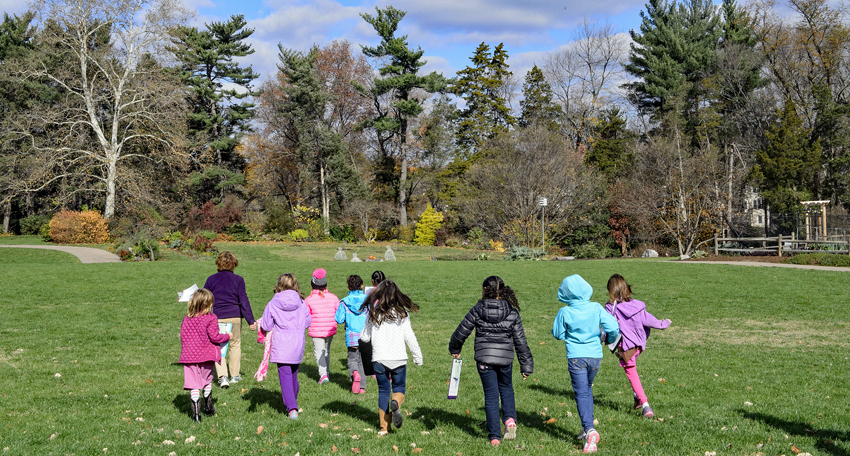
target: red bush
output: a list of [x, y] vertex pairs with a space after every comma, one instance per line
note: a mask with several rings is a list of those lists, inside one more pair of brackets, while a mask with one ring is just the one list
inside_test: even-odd
[[187, 231], [194, 232], [205, 230], [212, 231], [218, 233], [224, 232], [225, 228], [233, 224], [241, 222], [242, 212], [241, 208], [233, 199], [229, 199], [221, 206], [217, 206], [210, 200], [200, 208], [194, 208], [190, 210], [186, 223]]

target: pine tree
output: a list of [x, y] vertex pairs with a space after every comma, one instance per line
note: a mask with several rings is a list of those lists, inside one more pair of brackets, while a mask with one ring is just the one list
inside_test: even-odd
[[466, 159], [471, 159], [487, 139], [492, 139], [501, 132], [505, 132], [517, 122], [511, 114], [503, 93], [504, 86], [512, 74], [508, 69], [507, 61], [508, 55], [502, 42], [490, 54], [490, 46], [482, 42], [471, 57], [472, 65], [458, 72], [458, 78], [452, 86], [452, 92], [461, 97], [466, 103], [466, 108], [460, 112], [457, 136], [457, 144], [464, 149]]
[[773, 213], [789, 213], [799, 208], [800, 201], [811, 198], [813, 194], [813, 182], [821, 157], [821, 145], [819, 140], [811, 141], [810, 137], [811, 131], [803, 127], [801, 119], [796, 111], [796, 104], [788, 99], [777, 121], [764, 133], [769, 144], [763, 149], [755, 152], [756, 163], [751, 170], [750, 178], [758, 189]]
[[541, 123], [551, 131], [557, 131], [559, 128], [559, 120], [562, 113], [561, 107], [553, 102], [553, 94], [552, 89], [548, 82], [546, 81], [542, 71], [535, 64], [531, 70], [527, 73], [523, 86], [523, 99], [520, 104], [522, 110], [519, 122], [519, 126], [524, 128], [535, 123]]
[[615, 107], [606, 113], [606, 117], [598, 125], [590, 148], [585, 158], [586, 163], [593, 165], [612, 183], [619, 178], [624, 177], [630, 172], [635, 155], [629, 151], [629, 146], [636, 136], [626, 128], [626, 121], [621, 115], [619, 108]]
[[[374, 98], [378, 113], [367, 125], [376, 130], [381, 155], [378, 160], [379, 172], [385, 179], [377, 183], [397, 187], [397, 199], [400, 225], [407, 227], [408, 182], [409, 162], [413, 154], [410, 143], [410, 123], [423, 112], [423, 100], [417, 92], [433, 93], [443, 91], [446, 85], [446, 79], [435, 72], [425, 76], [419, 76], [418, 72], [427, 62], [421, 58], [425, 52], [420, 48], [410, 50], [406, 35], [396, 37], [398, 25], [406, 13], [390, 6], [384, 9], [376, 8], [377, 15], [361, 14], [362, 18], [373, 27], [382, 40], [377, 47], [362, 47], [364, 55], [382, 62], [383, 66], [379, 70], [380, 76], [375, 78], [371, 89], [360, 86], [361, 92]], [[382, 99], [389, 99], [389, 104], [381, 104]]]
[[208, 151], [212, 152], [212, 163], [207, 163], [201, 174], [195, 174], [195, 182], [213, 181], [218, 191], [245, 181], [239, 175], [243, 170], [245, 163], [235, 150], [242, 136], [251, 130], [250, 122], [254, 114], [254, 104], [247, 101], [249, 97], [257, 95], [251, 84], [259, 75], [254, 73], [251, 66], [242, 67], [234, 58], [249, 56], [255, 52], [246, 41], [253, 33], [255, 29], [246, 28], [247, 23], [242, 15], [235, 15], [225, 22], [213, 22], [205, 25], [206, 30], [200, 30], [195, 27], [183, 26], [176, 29], [171, 50], [180, 62], [178, 72], [181, 79], [190, 89], [189, 102], [191, 111], [188, 122], [193, 149], [198, 156]]

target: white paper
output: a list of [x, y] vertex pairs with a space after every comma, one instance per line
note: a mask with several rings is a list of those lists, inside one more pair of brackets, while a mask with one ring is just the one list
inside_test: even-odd
[[178, 292], [178, 302], [189, 302], [194, 293], [200, 288], [196, 285], [198, 284], [194, 284], [185, 290]]
[[[219, 322], [219, 334], [226, 334], [227, 332], [231, 332], [233, 325], [232, 323], [225, 323]], [[220, 344], [221, 352], [221, 357], [225, 359], [228, 349], [229, 345], [229, 341]]]
[[461, 370], [462, 364], [462, 359], [454, 359], [452, 365], [448, 394], [448, 399], [456, 399], [458, 394], [460, 377]]

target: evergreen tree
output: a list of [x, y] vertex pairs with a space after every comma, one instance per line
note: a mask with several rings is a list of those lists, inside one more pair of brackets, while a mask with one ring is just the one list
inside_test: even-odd
[[[395, 187], [401, 226], [407, 226], [408, 182], [409, 162], [414, 152], [409, 138], [411, 122], [420, 116], [424, 109], [421, 92], [431, 93], [444, 91], [446, 79], [435, 72], [425, 76], [419, 76], [418, 72], [427, 62], [422, 59], [424, 51], [420, 48], [410, 50], [406, 35], [396, 37], [398, 25], [406, 13], [389, 6], [384, 9], [376, 8], [377, 15], [361, 14], [362, 18], [373, 27], [382, 40], [377, 47], [362, 47], [364, 55], [382, 62], [383, 66], [379, 68], [380, 76], [375, 78], [371, 89], [360, 86], [361, 93], [370, 95], [375, 101], [377, 115], [367, 123], [376, 131], [380, 152], [376, 177], [384, 176], [384, 180], [376, 180], [377, 185]], [[389, 100], [388, 105], [380, 102], [385, 99]]]
[[634, 154], [629, 151], [629, 146], [636, 136], [626, 128], [626, 121], [621, 115], [619, 108], [615, 107], [606, 113], [606, 117], [598, 124], [591, 146], [585, 158], [586, 163], [593, 165], [612, 183], [619, 178], [625, 177], [630, 172], [634, 159]]
[[523, 99], [520, 104], [522, 110], [519, 122], [519, 126], [524, 128], [534, 123], [541, 123], [551, 131], [557, 131], [559, 128], [559, 120], [562, 113], [561, 107], [553, 102], [553, 96], [552, 88], [545, 79], [543, 73], [535, 64], [531, 70], [527, 73], [523, 86]]
[[505, 132], [517, 122], [511, 114], [503, 93], [504, 86], [512, 74], [508, 69], [507, 61], [508, 55], [503, 43], [496, 46], [491, 54], [489, 45], [482, 42], [471, 57], [472, 65], [458, 72], [458, 78], [452, 86], [452, 92], [461, 97], [466, 103], [466, 108], [459, 113], [457, 143], [464, 150], [466, 159], [471, 159], [487, 139], [492, 139], [501, 132]]
[[[194, 176], [195, 183], [215, 184], [218, 191], [245, 182], [241, 176], [245, 163], [235, 150], [242, 136], [251, 130], [250, 122], [254, 114], [254, 105], [246, 100], [258, 94], [252, 89], [252, 83], [259, 75], [255, 74], [250, 66], [242, 67], [235, 59], [253, 54], [254, 50], [246, 41], [253, 33], [255, 29], [246, 28], [247, 23], [242, 15], [235, 15], [225, 22], [214, 22], [205, 25], [206, 30], [200, 30], [195, 27], [183, 26], [176, 29], [171, 50], [180, 63], [177, 71], [181, 79], [191, 90], [188, 99], [191, 111], [188, 122], [192, 144], [197, 159], [202, 162], [201, 173]], [[208, 151], [212, 153], [211, 160], [205, 160], [200, 157]]]
[[799, 208], [800, 201], [811, 198], [813, 194], [813, 183], [821, 156], [821, 145], [819, 140], [810, 141], [811, 131], [804, 128], [801, 120], [796, 111], [795, 103], [788, 99], [776, 122], [764, 133], [768, 142], [765, 148], [755, 152], [756, 163], [751, 170], [750, 177], [773, 213], [789, 213]]

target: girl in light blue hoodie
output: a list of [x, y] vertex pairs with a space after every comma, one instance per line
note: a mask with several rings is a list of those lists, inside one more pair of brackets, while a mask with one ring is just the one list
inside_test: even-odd
[[615, 340], [619, 333], [618, 322], [598, 303], [588, 301], [592, 295], [592, 287], [579, 275], [572, 275], [563, 280], [558, 291], [558, 300], [566, 305], [559, 310], [553, 325], [552, 334], [557, 339], [565, 341], [569, 372], [582, 425], [582, 431], [578, 438], [584, 441], [584, 453], [596, 452], [601, 437], [594, 427], [592, 384], [599, 368], [602, 356], [601, 331], [605, 332], [607, 340]]

